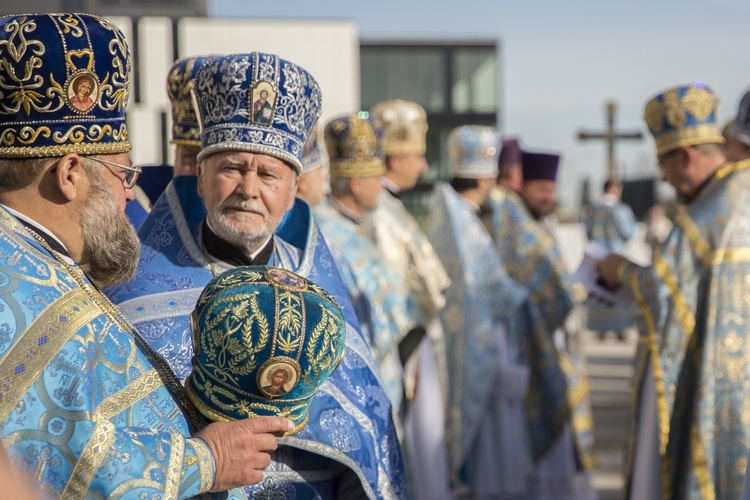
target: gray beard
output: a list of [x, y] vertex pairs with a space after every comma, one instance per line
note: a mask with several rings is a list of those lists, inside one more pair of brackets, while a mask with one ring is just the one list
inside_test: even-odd
[[[211, 210], [207, 210], [207, 216], [211, 229], [223, 240], [243, 250], [248, 256], [252, 253], [271, 236], [280, 222], [280, 220], [272, 220], [267, 212], [252, 202], [245, 202], [241, 203], [235, 202], [230, 198], [218, 206]], [[228, 219], [224, 213], [224, 209], [228, 207], [234, 206], [243, 204], [253, 210], [257, 210], [264, 218], [264, 222], [257, 228], [251, 231], [239, 231]]]
[[119, 210], [112, 197], [111, 190], [101, 176], [92, 175], [91, 180], [91, 192], [80, 218], [85, 254], [89, 256], [89, 260], [83, 267], [92, 281], [99, 286], [113, 285], [126, 282], [132, 279], [136, 272], [140, 251], [140, 243], [137, 234], [124, 213]]

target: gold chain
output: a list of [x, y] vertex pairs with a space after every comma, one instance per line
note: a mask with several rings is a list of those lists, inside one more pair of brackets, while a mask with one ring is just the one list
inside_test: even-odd
[[209, 264], [213, 277], [215, 277], [218, 275], [214, 263], [213, 259], [209, 253], [208, 252], [204, 241], [203, 240], [202, 245], [204, 254]]
[[196, 429], [201, 429], [205, 425], [202, 419], [198, 416], [194, 407], [187, 399], [184, 394], [184, 389], [174, 372], [162, 356], [155, 351], [143, 338], [137, 330], [117, 307], [112, 303], [110, 299], [94, 286], [81, 278], [86, 274], [78, 267], [74, 268], [68, 264], [61, 254], [50, 247], [48, 243], [34, 230], [27, 228], [37, 241], [60, 262], [77, 283], [110, 319], [133, 338], [153, 365], [160, 377], [163, 384], [185, 411]]

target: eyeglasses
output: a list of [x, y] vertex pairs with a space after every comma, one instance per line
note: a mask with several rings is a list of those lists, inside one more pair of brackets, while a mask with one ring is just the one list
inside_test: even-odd
[[132, 189], [135, 185], [142, 171], [141, 167], [137, 165], [126, 166], [124, 165], [112, 162], [95, 157], [86, 157], [103, 164], [113, 166], [125, 170], [125, 176], [120, 178], [126, 189]]

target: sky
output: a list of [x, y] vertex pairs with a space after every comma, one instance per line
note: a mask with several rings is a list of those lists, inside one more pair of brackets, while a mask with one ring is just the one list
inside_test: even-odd
[[617, 103], [616, 127], [623, 131], [643, 131], [643, 140], [622, 142], [615, 146], [620, 175], [627, 179], [653, 175], [657, 172], [653, 142], [641, 117], [647, 100], [671, 86], [704, 81], [719, 95], [721, 125], [735, 114], [740, 98], [750, 87], [750, 58], [744, 38], [750, 18], [750, 3], [745, 0], [631, 0], [627, 1], [589, 0], [464, 0], [456, 3], [445, 0], [384, 0], [365, 2], [354, 0], [281, 0], [273, 3], [254, 0], [208, 0], [211, 16], [283, 19], [350, 19], [358, 23], [361, 39], [498, 40], [500, 48], [500, 70], [501, 134], [519, 136], [524, 148], [562, 153], [559, 180], [562, 202], [573, 205], [578, 199], [581, 179], [589, 176], [596, 194], [606, 175], [606, 148], [603, 141], [578, 142], [577, 135], [580, 130], [601, 131], [606, 126], [605, 105], [610, 99]]

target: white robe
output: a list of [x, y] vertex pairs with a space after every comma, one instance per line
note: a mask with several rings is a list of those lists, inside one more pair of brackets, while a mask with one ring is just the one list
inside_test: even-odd
[[425, 338], [420, 344], [417, 359], [417, 389], [409, 413], [406, 418], [405, 429], [406, 451], [409, 457], [410, 486], [413, 486], [413, 498], [417, 500], [453, 499], [454, 495], [450, 488], [447, 455], [445, 444], [445, 423], [442, 392], [432, 344], [429, 338]]
[[520, 499], [527, 498], [528, 488], [527, 474], [530, 463], [529, 457], [520, 450], [525, 450], [524, 397], [527, 390], [530, 371], [528, 367], [514, 363], [510, 359], [505, 329], [502, 325], [497, 325], [495, 331], [499, 341], [499, 356], [494, 377], [493, 390], [466, 464], [467, 478], [474, 499]]
[[[598, 496], [592, 485], [591, 473], [586, 470], [578, 471], [576, 465], [576, 447], [575, 436], [571, 425], [566, 423], [561, 434], [547, 453], [540, 459], [533, 472], [530, 480], [529, 497], [535, 500], [597, 500]], [[553, 341], [557, 350], [566, 350], [566, 343], [564, 330], [558, 328], [553, 334]]]
[[659, 452], [659, 435], [655, 385], [651, 361], [648, 359], [639, 397], [638, 434], [636, 439], [630, 497], [633, 500], [657, 500], [661, 498], [661, 462]]

